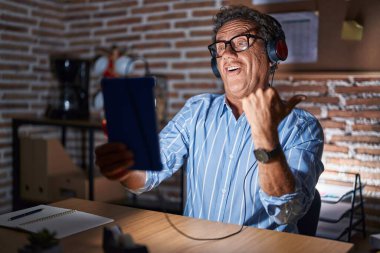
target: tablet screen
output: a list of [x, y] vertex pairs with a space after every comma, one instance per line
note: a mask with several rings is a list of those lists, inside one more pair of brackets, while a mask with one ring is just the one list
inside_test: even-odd
[[109, 142], [123, 142], [134, 154], [135, 164], [129, 169], [146, 170], [161, 170], [162, 166], [160, 158], [159, 144], [156, 121], [155, 104], [154, 91], [155, 81], [155, 77], [143, 77], [139, 78], [104, 78], [101, 83], [104, 100], [104, 106], [107, 123], [108, 139]]

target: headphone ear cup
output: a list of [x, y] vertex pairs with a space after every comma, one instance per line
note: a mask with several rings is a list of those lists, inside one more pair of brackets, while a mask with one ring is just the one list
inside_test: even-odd
[[276, 63], [279, 61], [284, 61], [287, 59], [288, 53], [288, 49], [285, 40], [281, 38], [274, 40], [269, 42], [267, 45], [267, 50], [268, 56], [270, 60], [272, 63]]
[[219, 71], [217, 67], [217, 62], [216, 58], [212, 57], [211, 60], [211, 67], [214, 74], [217, 78], [221, 78], [220, 72]]

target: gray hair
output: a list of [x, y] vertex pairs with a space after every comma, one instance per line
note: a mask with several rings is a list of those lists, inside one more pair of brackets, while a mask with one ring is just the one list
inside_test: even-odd
[[223, 6], [218, 13], [214, 16], [213, 21], [214, 25], [213, 32], [213, 42], [215, 42], [217, 33], [222, 26], [226, 23], [233, 20], [239, 20], [251, 22], [256, 33], [267, 41], [272, 41], [279, 37], [285, 40], [285, 36], [280, 24], [277, 20], [270, 16], [253, 9], [246, 6], [240, 5]]

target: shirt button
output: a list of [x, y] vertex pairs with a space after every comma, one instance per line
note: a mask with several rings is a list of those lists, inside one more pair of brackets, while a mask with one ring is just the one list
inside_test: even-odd
[[229, 156], [229, 160], [230, 158], [231, 160], [234, 158], [233, 154], [230, 154]]

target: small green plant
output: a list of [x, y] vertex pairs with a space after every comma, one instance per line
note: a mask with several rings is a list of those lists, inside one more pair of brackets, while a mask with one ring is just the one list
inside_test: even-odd
[[58, 244], [59, 242], [59, 240], [55, 238], [56, 233], [55, 232], [51, 232], [46, 229], [44, 229], [36, 233], [32, 234], [29, 235], [28, 239], [30, 243], [30, 248], [35, 249], [48, 249]]

